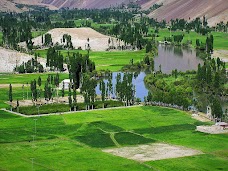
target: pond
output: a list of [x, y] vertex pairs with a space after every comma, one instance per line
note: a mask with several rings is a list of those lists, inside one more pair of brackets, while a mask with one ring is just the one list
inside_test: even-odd
[[203, 60], [197, 57], [196, 52], [194, 49], [189, 48], [185, 48], [168, 45], [159, 45], [158, 48], [158, 56], [154, 58], [155, 66], [155, 70], [158, 71], [159, 71], [159, 67], [161, 64], [161, 70], [163, 73], [170, 74], [172, 71], [173, 70], [177, 69], [178, 71], [182, 71], [184, 72], [188, 70], [196, 70], [198, 66], [199, 62], [201, 64], [203, 64]]
[[[199, 63], [203, 64], [202, 60], [196, 56], [196, 51], [190, 48], [182, 49], [184, 48], [165, 45], [159, 45], [158, 48], [158, 55], [155, 59], [155, 70], [157, 71], [159, 70], [159, 66], [161, 65], [161, 69], [163, 73], [171, 74], [172, 70], [178, 69], [176, 70], [181, 71], [183, 71], [184, 72], [188, 70], [196, 70], [198, 66]], [[136, 91], [136, 97], [141, 99], [141, 101], [144, 101], [144, 97], [148, 95], [148, 91], [144, 84], [144, 77], [147, 75], [143, 72], [140, 72], [137, 77], [133, 78], [133, 84], [135, 85]], [[119, 72], [114, 72], [113, 75], [112, 79], [113, 87], [115, 87], [116, 83], [116, 77], [118, 73]], [[101, 93], [99, 89], [99, 84], [96, 89], [96, 93], [100, 95]], [[115, 97], [115, 93], [114, 92], [113, 97]], [[123, 78], [123, 73], [121, 73], [121, 74]], [[106, 82], [107, 84], [107, 80], [103, 80]]]
[[[136, 98], [140, 98], [142, 102], [143, 100], [144, 102], [144, 97], [148, 95], [148, 91], [146, 87], [145, 86], [144, 81], [144, 77], [147, 75], [143, 72], [138, 73], [140, 74], [134, 75], [134, 76], [132, 81], [134, 86], [135, 86], [136, 94], [135, 93]], [[112, 75], [112, 82], [114, 90], [115, 90], [116, 82], [116, 78], [118, 73], [119, 73], [121, 72], [113, 72]], [[99, 96], [101, 93], [101, 91], [99, 89], [99, 83], [98, 86], [96, 88], [96, 92]], [[108, 80], [106, 78], [104, 81], [107, 86], [107, 84]], [[112, 92], [114, 92], [112, 96], [113, 97], [115, 98], [116, 97], [115, 95], [115, 91]], [[121, 77], [122, 79], [124, 74], [124, 73], [121, 73]]]

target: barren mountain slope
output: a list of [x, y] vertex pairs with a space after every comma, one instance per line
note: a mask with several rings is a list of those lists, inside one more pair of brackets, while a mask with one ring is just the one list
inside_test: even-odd
[[45, 4], [41, 2], [44, 0], [13, 0], [13, 2], [19, 4], [32, 5], [45, 6], [49, 8], [51, 10], [57, 10], [58, 8], [52, 5], [48, 4]]
[[[228, 0], [177, 0], [170, 0], [170, 3], [166, 4], [158, 9], [149, 14], [149, 17], [153, 18], [157, 18], [160, 21], [164, 19], [169, 22], [172, 19], [179, 18], [183, 18], [187, 20], [190, 19], [188, 18], [193, 19], [197, 17], [202, 17], [205, 15], [209, 22], [209, 25], [220, 22], [221, 21], [227, 21], [227, 17], [228, 13], [227, 14], [228, 6]], [[150, 2], [151, 2], [155, 0], [151, 0]]]
[[120, 4], [122, 3], [126, 3], [130, 1], [131, 0], [43, 0], [42, 3], [47, 4], [53, 5], [54, 6], [58, 8], [62, 8], [67, 7], [71, 9], [74, 8], [99, 8], [97, 9], [103, 8], [107, 8], [111, 6], [115, 6]]
[[21, 12], [21, 10], [15, 6], [15, 4], [7, 0], [0, 0], [0, 12]]
[[173, 1], [177, 1], [175, 0], [140, 0], [139, 2], [141, 6], [142, 10], [146, 10], [153, 6], [155, 4], [161, 4], [166, 5], [173, 2]]

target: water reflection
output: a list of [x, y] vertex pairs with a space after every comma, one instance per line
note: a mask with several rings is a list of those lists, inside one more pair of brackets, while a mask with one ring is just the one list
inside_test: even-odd
[[159, 71], [159, 67], [161, 64], [161, 69], [163, 73], [171, 74], [169, 73], [173, 72], [171, 71], [176, 69], [179, 71], [183, 71], [184, 72], [188, 70], [196, 70], [198, 66], [199, 62], [201, 64], [203, 64], [203, 61], [199, 58], [196, 55], [196, 51], [190, 48], [185, 48], [172, 46], [166, 45], [159, 45], [158, 48], [158, 57], [155, 57], [155, 70], [158, 71]]
[[[136, 95], [135, 93], [136, 98], [140, 98], [142, 102], [143, 100], [144, 102], [144, 97], [148, 95], [148, 91], [145, 86], [144, 81], [144, 77], [147, 75], [143, 72], [139, 72], [141, 73], [134, 73], [133, 82], [134, 87], [135, 85]], [[116, 79], [117, 74], [121, 72], [113, 72], [112, 75], [112, 81], [114, 93], [113, 93], [112, 97], [115, 97], [115, 93]], [[101, 93], [101, 91], [99, 89], [99, 83], [98, 86], [96, 88], [96, 92], [99, 96]], [[108, 80], [106, 78], [104, 81], [107, 86], [107, 84]], [[123, 78], [123, 74], [125, 73], [121, 73], [121, 78]]]

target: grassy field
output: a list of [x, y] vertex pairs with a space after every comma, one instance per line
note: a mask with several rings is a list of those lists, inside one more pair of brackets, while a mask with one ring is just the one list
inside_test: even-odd
[[[119, 71], [124, 65], [129, 64], [130, 60], [133, 59], [135, 63], [136, 62], [143, 60], [145, 53], [144, 49], [140, 51], [127, 51], [109, 52], [101, 52], [91, 51], [90, 54], [90, 59], [94, 61], [96, 65], [96, 69], [99, 70], [104, 70], [108, 69], [112, 71]], [[37, 50], [36, 53], [39, 53], [40, 56], [46, 58], [46, 56], [47, 50]], [[78, 50], [70, 50], [69, 52], [71, 56], [73, 53], [74, 52], [78, 52], [82, 54], [86, 54], [87, 52], [88, 51]], [[68, 51], [64, 50], [62, 50], [61, 53], [65, 56], [67, 56]]]
[[[33, 118], [24, 118], [16, 116], [0, 111], [0, 157], [1, 155], [0, 166], [1, 170], [40, 170], [120, 170], [215, 170], [227, 170], [228, 140], [228, 135], [213, 135], [201, 133], [195, 131], [195, 126], [204, 124], [191, 118], [189, 114], [177, 110], [157, 107], [136, 107], [132, 108], [84, 112], [68, 115], [41, 117], [37, 118], [36, 125], [36, 133], [34, 133], [34, 122]], [[117, 147], [110, 135], [114, 134], [115, 139], [121, 147], [147, 143], [162, 142], [176, 145], [180, 145], [194, 149], [201, 150], [204, 154], [190, 157], [186, 157], [141, 163], [112, 155], [101, 151], [103, 148]], [[36, 134], [34, 143], [32, 136]], [[149, 169], [148, 165], [153, 167]], [[34, 160], [33, 166], [32, 159]]]
[[41, 35], [46, 33], [48, 31], [33, 31], [32, 33], [32, 37], [35, 38]]
[[[228, 38], [228, 33], [216, 32], [212, 32], [212, 33], [214, 37], [214, 49], [216, 50], [221, 49], [228, 50], [228, 46], [227, 42]], [[171, 32], [171, 35], [178, 35], [183, 34], [185, 35], [183, 41], [184, 43], [188, 41], [189, 40], [191, 40], [194, 47], [195, 47], [196, 43], [196, 39], [198, 39], [202, 42], [205, 43], [206, 41], [206, 36], [203, 36], [195, 32], [192, 32], [192, 30], [189, 34], [185, 32], [181, 31], [174, 31], [176, 32]], [[161, 41], [165, 40], [164, 39], [164, 37], [170, 37], [170, 31], [167, 29], [161, 29], [163, 30], [159, 30], [159, 37], [156, 38], [156, 40]], [[152, 28], [151, 32], [155, 31]]]
[[[0, 100], [0, 108], [5, 108], [9, 106], [4, 102], [8, 100], [9, 83], [10, 84], [12, 84], [13, 90], [13, 100], [20, 99], [18, 100], [22, 100], [23, 98], [23, 91], [22, 86], [24, 83], [25, 88], [24, 89], [25, 92], [24, 93], [26, 94], [28, 88], [29, 96], [30, 97], [31, 97], [30, 84], [31, 81], [35, 79], [37, 80], [40, 75], [42, 81], [42, 85], [41, 87], [43, 88], [45, 83], [48, 76], [49, 75], [57, 75], [53, 73], [35, 74], [7, 74], [2, 73], [1, 75], [0, 73], [0, 86], [2, 85], [6, 85], [0, 88], [0, 95], [1, 93]], [[67, 79], [69, 78], [68, 74], [64, 74], [62, 73], [58, 75], [60, 76], [60, 82], [65, 79]], [[19, 86], [14, 86], [14, 84], [19, 84]], [[27, 88], [27, 84], [28, 82], [28, 86]], [[20, 85], [21, 83], [21, 87]]]

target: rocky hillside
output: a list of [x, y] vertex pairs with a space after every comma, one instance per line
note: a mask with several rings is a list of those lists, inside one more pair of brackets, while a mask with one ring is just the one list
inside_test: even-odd
[[142, 10], [149, 10], [153, 5], [158, 4], [158, 5], [163, 4], [160, 8], [154, 10], [150, 10], [150, 12], [148, 16], [152, 18], [156, 18], [161, 21], [162, 20], [170, 21], [171, 19], [182, 18], [187, 20], [205, 16], [208, 20], [209, 25], [213, 25], [221, 21], [228, 22], [228, 0], [170, 0], [0, 0], [0, 11], [11, 11], [20, 12], [24, 10], [17, 8], [15, 4], [17, 4], [40, 5], [49, 7], [50, 9], [71, 8], [69, 9], [76, 8], [86, 8], [90, 9], [95, 8], [99, 8], [97, 9], [104, 8], [113, 7], [123, 3], [136, 2], [142, 6]]
[[52, 5], [58, 8], [66, 8], [66, 7], [71, 9], [74, 8], [96, 8], [98, 9], [103, 8], [107, 8], [111, 7], [116, 6], [122, 3], [127, 3], [131, 0], [43, 0], [42, 3]]
[[213, 25], [218, 22], [223, 21], [227, 22], [228, 20], [228, 0], [176, 0], [146, 0], [146, 2], [142, 4], [142, 8], [145, 10], [149, 9], [154, 4], [159, 4], [163, 3], [163, 6], [153, 11], [148, 16], [152, 18], [156, 18], [160, 21], [164, 19], [164, 20], [169, 21], [172, 19], [179, 18], [183, 18], [187, 20], [205, 16], [208, 20], [209, 25]]

